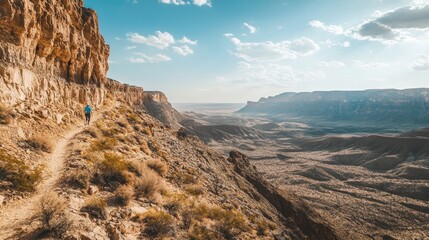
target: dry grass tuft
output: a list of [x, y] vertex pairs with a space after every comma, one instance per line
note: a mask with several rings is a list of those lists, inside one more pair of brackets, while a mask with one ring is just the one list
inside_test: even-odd
[[146, 141], [142, 139], [141, 149], [146, 155], [151, 156], [152, 154], [152, 152], [149, 147], [147, 142]]
[[108, 218], [108, 214], [106, 209], [107, 205], [106, 201], [104, 199], [100, 198], [92, 198], [88, 200], [84, 207], [81, 208], [81, 212], [85, 212], [89, 214], [91, 217], [99, 219], [105, 220]]
[[200, 185], [194, 185], [190, 186], [186, 188], [185, 189], [186, 192], [193, 196], [199, 196], [204, 194], [204, 188]]
[[216, 233], [219, 234], [219, 238], [226, 239], [234, 239], [243, 232], [246, 232], [250, 230], [246, 221], [246, 219], [242, 213], [236, 210], [226, 210], [221, 208], [217, 206], [210, 206], [206, 204], [192, 204], [182, 212], [183, 225], [185, 229], [189, 229], [193, 225], [197, 225], [205, 219], [209, 219], [214, 221], [214, 228]]
[[211, 229], [205, 226], [194, 226], [191, 231], [190, 231], [188, 236], [190, 240], [200, 240], [207, 239], [214, 240], [218, 240], [223, 239], [219, 237], [218, 233]]
[[174, 230], [174, 218], [169, 214], [165, 212], [159, 211], [153, 210], [155, 211], [150, 211], [146, 213], [143, 217], [143, 222], [145, 223], [145, 227], [143, 232], [147, 237], [152, 238], [160, 238], [165, 237], [172, 234]]
[[35, 169], [31, 169], [27, 163], [22, 160], [8, 154], [2, 150], [0, 150], [0, 180], [5, 181], [12, 183], [12, 187], [17, 190], [22, 191], [34, 191], [37, 184], [41, 181], [43, 168], [39, 167]]
[[163, 177], [167, 174], [168, 170], [168, 168], [167, 164], [158, 159], [154, 159], [147, 162], [146, 164], [149, 168], [153, 170], [161, 176], [163, 176]]
[[6, 125], [12, 122], [13, 116], [12, 117], [12, 112], [11, 108], [8, 107], [1, 103], [0, 104], [0, 124], [2, 124]]
[[105, 153], [102, 161], [97, 164], [96, 169], [96, 178], [101, 184], [115, 188], [122, 184], [126, 184], [128, 179], [126, 172], [131, 169], [131, 164], [123, 159], [120, 155], [113, 153]]
[[114, 198], [116, 203], [117, 203], [122, 206], [126, 206], [130, 203], [134, 196], [134, 190], [131, 186], [127, 185], [123, 185], [116, 189]]
[[33, 148], [37, 150], [39, 150], [50, 153], [53, 151], [54, 147], [54, 145], [50, 136], [43, 134], [38, 134], [40, 135], [35, 135], [32, 137], [26, 140], [26, 143], [30, 145]]
[[151, 170], [147, 169], [146, 171], [142, 172], [142, 174], [139, 179], [137, 179], [134, 185], [136, 197], [138, 198], [145, 197], [152, 201], [155, 201], [158, 196], [164, 192], [165, 192], [165, 187], [164, 183], [156, 173]]
[[38, 218], [39, 218], [42, 224], [42, 230], [46, 232], [51, 236], [56, 239], [62, 238], [67, 231], [72, 227], [72, 223], [69, 219], [65, 213], [67, 206], [66, 201], [58, 196], [56, 193], [52, 193], [42, 198], [41, 202], [40, 211], [38, 214]]
[[171, 195], [170, 195], [168, 200], [167, 201], [163, 206], [170, 214], [177, 217], [178, 215], [179, 210], [184, 206], [186, 205], [186, 200], [189, 198], [184, 194], [179, 193], [175, 193]]
[[91, 170], [83, 169], [75, 169], [77, 170], [73, 170], [67, 174], [64, 180], [69, 186], [80, 189], [87, 189], [89, 186], [92, 175], [93, 174], [89, 171]]
[[257, 225], [256, 229], [257, 231], [257, 235], [262, 236], [268, 235], [267, 234], [269, 230], [273, 230], [277, 227], [272, 222], [268, 222], [264, 220], [260, 220], [255, 224]]
[[118, 144], [118, 140], [114, 138], [108, 137], [104, 137], [104, 138], [93, 141], [90, 148], [93, 151], [100, 151], [113, 150]]
[[84, 134], [85, 133], [89, 135], [93, 138], [99, 138], [101, 134], [99, 130], [95, 127], [91, 126], [89, 127], [84, 130]]

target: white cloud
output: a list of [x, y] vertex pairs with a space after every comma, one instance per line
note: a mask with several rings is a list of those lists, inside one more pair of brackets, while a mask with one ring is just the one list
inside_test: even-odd
[[338, 35], [343, 35], [345, 32], [342, 26], [334, 25], [326, 25], [326, 24], [322, 22], [317, 20], [312, 20], [314, 21], [310, 21], [309, 24], [310, 26], [321, 29], [328, 32]]
[[184, 46], [174, 47], [172, 48], [175, 52], [179, 54], [179, 55], [186, 56], [193, 54], [195, 52], [187, 45], [182, 45]]
[[351, 46], [351, 43], [348, 41], [341, 42], [329, 40], [329, 39], [327, 40], [322, 42], [318, 42], [320, 43], [318, 44], [325, 45], [329, 48], [335, 47], [337, 46], [347, 48]]
[[392, 66], [392, 63], [384, 62], [365, 62], [358, 60], [354, 60], [353, 63], [353, 67], [361, 69], [366, 69], [379, 68], [383, 68], [387, 67]]
[[236, 56], [249, 62], [258, 61], [277, 61], [285, 59], [295, 59], [302, 56], [306, 56], [312, 54], [320, 49], [318, 45], [312, 40], [304, 37], [290, 41], [274, 42], [270, 41], [262, 42], [243, 42], [237, 38], [233, 37], [228, 37], [235, 46], [235, 52], [231, 52]]
[[423, 39], [420, 41], [425, 41], [424, 36], [420, 33], [425, 32], [429, 32], [429, 0], [415, 0], [412, 5], [400, 7], [390, 11], [385, 12], [377, 11], [372, 15], [372, 19], [366, 20], [360, 25], [344, 30], [342, 26], [334, 25], [327, 25], [319, 20], [310, 21], [309, 24], [314, 27], [338, 35], [342, 35], [361, 40], [379, 41], [386, 44], [394, 44], [400, 42], [407, 42], [416, 41], [419, 39]]
[[212, 6], [212, 4], [210, 0], [193, 0], [193, 4], [198, 6], [202, 6], [206, 5], [210, 7]]
[[247, 23], [243, 23], [244, 26], [248, 28], [249, 32], [252, 34], [256, 33], [258, 29], [255, 27]]
[[339, 61], [323, 61], [319, 63], [319, 66], [327, 68], [339, 68], [344, 67], [347, 65], [343, 62]]
[[[187, 5], [191, 4], [191, 1], [177, 0], [158, 0], [162, 3], [166, 4], [181, 5]], [[192, 4], [199, 6], [207, 6], [211, 7], [212, 5], [210, 0], [192, 0]]]
[[166, 62], [171, 61], [171, 58], [167, 56], [162, 54], [158, 54], [153, 56], [149, 56], [143, 53], [135, 53], [140, 56], [138, 57], [133, 57], [129, 58], [129, 62], [134, 63], [153, 63]]
[[138, 47], [136, 46], [127, 46], [126, 45], [125, 50], [132, 50]]
[[155, 47], [159, 49], [163, 49], [167, 48], [172, 44], [174, 44], [175, 40], [173, 36], [170, 33], [166, 32], [157, 31], [154, 35], [150, 35], [146, 37], [141, 35], [137, 33], [133, 33], [127, 34], [128, 39], [133, 43], [146, 44], [146, 45]]
[[429, 71], [429, 56], [423, 55], [421, 55], [417, 60], [410, 65], [411, 68], [417, 71]]
[[185, 35], [182, 39], [178, 40], [179, 43], [184, 44], [195, 45], [197, 44], [197, 40], [193, 40], [195, 41], [188, 39]]
[[182, 0], [160, 0], [161, 3], [168, 4], [180, 5], [184, 5], [189, 4], [189, 3]]
[[228, 38], [230, 38], [234, 36], [232, 33], [225, 33], [224, 36]]

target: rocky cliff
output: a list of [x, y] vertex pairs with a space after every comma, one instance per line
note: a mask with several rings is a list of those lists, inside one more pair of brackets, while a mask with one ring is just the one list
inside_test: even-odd
[[9, 106], [13, 106], [18, 113], [37, 114], [43, 109], [48, 109], [48, 117], [68, 119], [81, 114], [82, 104], [88, 102], [97, 107], [101, 105], [109, 92], [113, 95], [118, 94], [126, 103], [141, 104], [143, 99], [143, 89], [122, 84], [106, 78], [108, 67], [109, 47], [105, 42], [99, 31], [97, 15], [95, 11], [83, 7], [83, 0], [5, 0], [0, 2], [0, 101]]

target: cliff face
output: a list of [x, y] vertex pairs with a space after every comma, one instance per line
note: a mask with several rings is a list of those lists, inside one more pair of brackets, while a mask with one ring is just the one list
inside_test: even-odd
[[97, 15], [95, 11], [83, 7], [83, 0], [5, 0], [0, 2], [0, 101], [15, 108], [18, 113], [36, 114], [44, 109], [48, 109], [48, 116], [59, 118], [77, 116], [81, 114], [82, 104], [89, 103], [96, 107], [102, 104], [108, 92], [118, 97], [129, 104], [142, 104], [143, 98], [143, 88], [128, 86], [106, 78], [108, 67], [109, 46], [105, 42], [99, 31]]
[[105, 42], [99, 31], [97, 15], [94, 11], [83, 7], [83, 0], [3, 0], [0, 9], [0, 33], [0, 59], [10, 65], [28, 69], [36, 73], [41, 73], [45, 75], [58, 76], [72, 82], [83, 84], [90, 83], [100, 85], [105, 82], [108, 66], [109, 46]]
[[182, 118], [181, 114], [174, 109], [168, 101], [168, 100], [164, 93], [156, 91], [150, 92], [145, 92], [144, 97], [144, 107], [148, 114], [154, 117], [167, 126], [177, 129], [181, 127], [180, 122]]

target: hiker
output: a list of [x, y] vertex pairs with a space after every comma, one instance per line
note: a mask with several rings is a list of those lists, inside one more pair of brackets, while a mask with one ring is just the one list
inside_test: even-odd
[[85, 112], [85, 125], [89, 125], [91, 117], [92, 110], [89, 104], [87, 104], [84, 110]]

